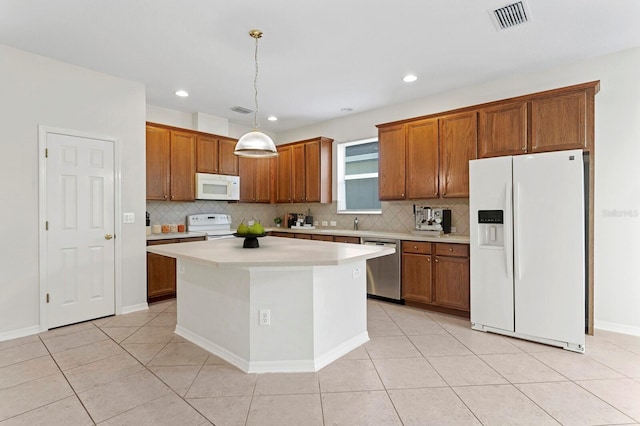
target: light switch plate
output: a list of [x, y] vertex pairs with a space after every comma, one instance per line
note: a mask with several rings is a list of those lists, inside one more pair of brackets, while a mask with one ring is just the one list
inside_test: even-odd
[[129, 213], [123, 213], [123, 223], [134, 223], [135, 221], [135, 213], [131, 212]]

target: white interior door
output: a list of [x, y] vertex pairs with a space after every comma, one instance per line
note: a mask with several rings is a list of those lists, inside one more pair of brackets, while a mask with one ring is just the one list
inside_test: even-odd
[[48, 223], [46, 234], [46, 280], [48, 291], [48, 328], [79, 322], [115, 313], [115, 249], [113, 236], [114, 232], [114, 143], [110, 141], [53, 133], [46, 133], [47, 158], [46, 163], [46, 219]]

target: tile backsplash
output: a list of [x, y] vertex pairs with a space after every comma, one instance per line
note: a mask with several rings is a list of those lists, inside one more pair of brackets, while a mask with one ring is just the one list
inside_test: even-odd
[[233, 221], [233, 227], [237, 227], [241, 221], [258, 220], [266, 227], [274, 227], [273, 219], [277, 216], [282, 217], [287, 213], [306, 213], [309, 209], [315, 221], [320, 224], [324, 221], [337, 221], [337, 227], [317, 227], [325, 229], [352, 229], [354, 218], [358, 216], [358, 226], [360, 230], [391, 232], [411, 232], [414, 228], [413, 205], [452, 209], [452, 226], [456, 228], [456, 235], [469, 236], [469, 206], [468, 199], [440, 199], [436, 200], [419, 200], [382, 202], [382, 214], [369, 215], [363, 214], [337, 214], [337, 202], [327, 204], [313, 203], [279, 204], [237, 203], [222, 201], [208, 201], [200, 200], [193, 202], [146, 202], [147, 210], [150, 214], [152, 224], [176, 224], [185, 223], [187, 215], [198, 213], [220, 213], [231, 214]]

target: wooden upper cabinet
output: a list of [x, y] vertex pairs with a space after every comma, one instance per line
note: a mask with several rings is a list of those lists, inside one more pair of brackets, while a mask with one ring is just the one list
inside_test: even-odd
[[270, 203], [271, 199], [271, 158], [259, 158], [239, 157], [240, 194], [240, 202], [249, 202]]
[[292, 202], [292, 196], [291, 192], [292, 186], [292, 153], [291, 146], [277, 147], [277, 149], [279, 154], [276, 160], [276, 191], [275, 198], [277, 203], [288, 203]]
[[405, 183], [406, 175], [405, 126], [401, 124], [389, 126], [380, 127], [378, 132], [379, 142], [379, 170], [378, 174], [379, 184], [379, 200], [394, 200], [405, 199], [406, 189]]
[[527, 152], [527, 101], [518, 101], [514, 102], [502, 103], [480, 109], [478, 115], [478, 157], [482, 158], [521, 154]]
[[305, 188], [305, 202], [313, 202], [328, 203], [332, 201], [332, 166], [331, 161], [333, 140], [325, 138], [319, 138], [304, 144], [305, 156], [305, 172], [304, 176]]
[[197, 137], [197, 163], [196, 170], [200, 173], [206, 173], [230, 175], [238, 175], [238, 157], [233, 154], [237, 140], [219, 137], [214, 135], [198, 135]]
[[449, 115], [439, 118], [439, 144], [440, 196], [445, 197], [469, 197], [469, 160], [476, 158], [477, 136], [477, 115], [476, 111]]
[[[591, 136], [587, 127], [588, 107], [588, 100], [587, 91], [578, 91], [578, 92], [563, 94], [531, 100], [531, 141], [530, 152], [535, 152], [589, 148]], [[593, 109], [591, 105], [591, 115]]]
[[293, 202], [305, 202], [305, 148], [304, 144], [298, 144], [291, 147], [291, 170], [292, 168], [291, 178], [292, 198]]
[[406, 177], [407, 199], [413, 199], [439, 198], [438, 180], [438, 119], [420, 120], [406, 124]]
[[195, 179], [196, 161], [195, 157], [196, 151], [196, 135], [186, 132], [170, 131], [170, 188], [171, 192], [170, 199], [173, 201], [195, 201]]
[[205, 173], [218, 174], [218, 138], [211, 136], [198, 135], [196, 145], [196, 171], [199, 173]]
[[147, 200], [167, 200], [169, 196], [170, 174], [170, 130], [151, 126], [146, 126], [146, 196]]
[[238, 140], [226, 138], [218, 138], [218, 174], [237, 176], [239, 172], [238, 169], [238, 156], [234, 155], [235, 147]]

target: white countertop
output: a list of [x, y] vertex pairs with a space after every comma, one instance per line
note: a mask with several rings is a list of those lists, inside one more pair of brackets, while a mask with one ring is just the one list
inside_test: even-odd
[[402, 240], [419, 241], [431, 242], [450, 243], [469, 244], [470, 240], [469, 236], [462, 236], [446, 234], [439, 237], [420, 235], [421, 234], [372, 231], [334, 229], [326, 228], [309, 230], [302, 228], [279, 228], [275, 227], [266, 229], [267, 232], [276, 232], [297, 233], [330, 235], [347, 236], [371, 238], [382, 238]]
[[192, 232], [168, 233], [163, 233], [147, 235], [145, 240], [150, 241], [168, 239], [189, 238], [206, 236], [206, 234], [202, 232], [196, 232], [190, 231]]
[[352, 261], [369, 259], [395, 253], [393, 248], [309, 240], [272, 237], [259, 238], [259, 248], [242, 248], [244, 238], [235, 238], [172, 244], [148, 246], [146, 251], [170, 257], [188, 259], [205, 263], [218, 267], [256, 267], [289, 266], [318, 266], [337, 265]]

